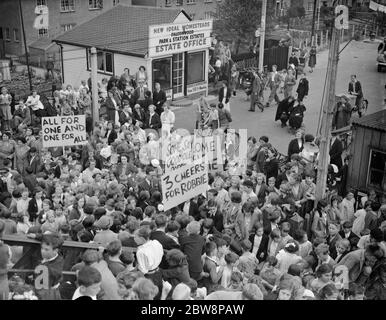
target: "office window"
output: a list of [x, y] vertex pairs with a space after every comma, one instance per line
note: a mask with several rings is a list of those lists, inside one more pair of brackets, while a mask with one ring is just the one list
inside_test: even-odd
[[168, 7], [172, 5], [172, 0], [165, 0], [165, 6]]
[[205, 0], [205, 3], [212, 3], [214, 1], [212, 0]]
[[385, 190], [386, 186], [386, 152], [382, 152], [377, 150], [372, 149], [370, 152], [370, 157], [368, 174], [367, 181], [368, 187], [374, 187], [380, 190]]
[[103, 0], [89, 0], [89, 10], [91, 10], [102, 9], [103, 7]]
[[196, 4], [196, 0], [187, 0], [187, 4], [189, 5], [190, 4]]
[[183, 0], [176, 0], [176, 6], [182, 6], [183, 4]]
[[205, 53], [203, 50], [202, 52], [188, 53], [187, 62], [187, 84], [192, 84], [201, 82], [205, 80], [205, 64], [204, 59]]
[[37, 5], [37, 6], [44, 5], [46, 6], [47, 5], [47, 1], [45, 0], [38, 0], [36, 1]]
[[68, 12], [75, 11], [75, 0], [61, 0], [61, 12]]
[[6, 41], [11, 41], [10, 34], [10, 30], [11, 29], [7, 28], [5, 30], [5, 37]]
[[65, 25], [61, 25], [61, 30], [62, 32], [66, 32], [72, 29], [75, 25], [76, 24], [63, 24]]
[[48, 29], [42, 28], [43, 29], [39, 29], [38, 32], [38, 37], [40, 38], [44, 37], [48, 37]]
[[311, 1], [307, 3], [307, 11], [312, 11], [313, 9], [313, 1], [312, 3]]
[[119, 4], [120, 1], [118, 0], [113, 0], [113, 6], [117, 6], [115, 5]]
[[[98, 72], [102, 73], [113, 74], [114, 68], [113, 55], [112, 53], [99, 50], [97, 50], [97, 62]], [[88, 49], [87, 52], [87, 69], [90, 70], [91, 68], [91, 59], [90, 61], [91, 56], [90, 49]]]
[[20, 40], [19, 29], [14, 29], [14, 40], [15, 42], [19, 42]]

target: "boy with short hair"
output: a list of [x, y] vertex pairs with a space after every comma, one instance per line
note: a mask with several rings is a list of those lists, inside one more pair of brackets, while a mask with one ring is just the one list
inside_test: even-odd
[[92, 267], [88, 266], [84, 266], [77, 274], [77, 282], [79, 286], [74, 293], [72, 300], [82, 299], [80, 298], [91, 300], [97, 300], [97, 295], [100, 291], [102, 278], [101, 273], [96, 269]]
[[44, 266], [48, 268], [48, 288], [37, 289], [36, 292], [40, 300], [61, 300], [61, 296], [59, 290], [60, 283], [62, 279], [62, 274], [64, 261], [62, 256], [58, 253], [63, 241], [60, 236], [56, 234], [45, 234], [42, 236], [41, 249], [41, 254], [43, 259], [40, 265]]

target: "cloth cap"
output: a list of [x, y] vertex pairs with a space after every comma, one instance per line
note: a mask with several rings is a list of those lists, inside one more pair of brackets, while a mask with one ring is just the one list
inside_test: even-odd
[[113, 219], [105, 215], [104, 215], [97, 221], [94, 224], [95, 227], [98, 228], [105, 230], [109, 229], [113, 224]]

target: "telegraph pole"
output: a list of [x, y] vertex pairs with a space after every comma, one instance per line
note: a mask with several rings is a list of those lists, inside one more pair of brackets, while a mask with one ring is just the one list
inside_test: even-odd
[[319, 152], [319, 158], [317, 172], [317, 177], [315, 195], [316, 200], [319, 201], [324, 198], [327, 182], [328, 169], [329, 161], [328, 162], [330, 147], [333, 114], [336, 101], [335, 90], [337, 71], [339, 56], [339, 49], [340, 31], [335, 24], [332, 28], [332, 36], [330, 44], [327, 72], [327, 83], [325, 93], [324, 102], [322, 108], [322, 117], [320, 135], [321, 138]]
[[266, 20], [267, 0], [263, 0], [262, 5], [261, 25], [260, 36], [259, 56], [259, 71], [262, 72], [263, 72], [264, 68], [264, 48], [265, 38]]
[[314, 0], [313, 11], [312, 25], [311, 36], [311, 46], [312, 46], [314, 41], [315, 25], [316, 14], [317, 0]]
[[96, 121], [100, 120], [99, 119], [99, 114], [98, 93], [97, 72], [97, 51], [95, 47], [92, 47], [90, 51], [91, 55], [91, 80], [92, 102], [92, 128], [94, 129]]
[[21, 0], [18, 1], [19, 5], [19, 12], [20, 16], [21, 24], [23, 35], [23, 39], [25, 51], [26, 62], [28, 73], [29, 83], [30, 91], [32, 91], [33, 90], [32, 79], [29, 62], [28, 47], [27, 48], [25, 29], [24, 24], [24, 20], [23, 16]]

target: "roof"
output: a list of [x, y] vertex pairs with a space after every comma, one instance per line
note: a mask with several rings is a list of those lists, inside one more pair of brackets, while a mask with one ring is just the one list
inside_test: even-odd
[[41, 38], [36, 41], [35, 41], [28, 45], [28, 47], [37, 48], [37, 49], [46, 50], [53, 45], [55, 44], [53, 43], [52, 43], [51, 39], [47, 38]]
[[149, 26], [152, 25], [172, 23], [181, 12], [190, 19], [184, 10], [176, 9], [148, 7], [130, 6], [117, 5], [113, 8], [84, 23], [79, 25], [54, 39], [53, 41], [59, 43], [75, 45], [83, 47], [95, 47], [99, 49], [106, 49], [113, 52], [136, 56], [144, 57], [148, 50], [148, 40]]
[[386, 109], [365, 116], [361, 118], [357, 118], [353, 120], [353, 125], [355, 126], [359, 126], [373, 129], [381, 131], [386, 132]]

